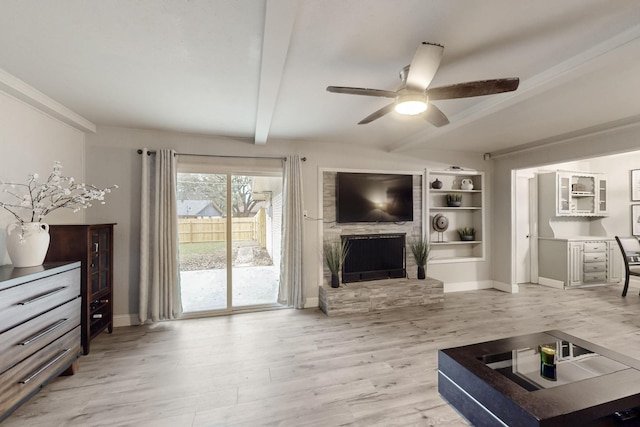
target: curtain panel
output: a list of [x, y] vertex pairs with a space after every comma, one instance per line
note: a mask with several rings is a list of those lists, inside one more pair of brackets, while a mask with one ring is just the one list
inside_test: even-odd
[[149, 320], [153, 322], [179, 317], [182, 311], [181, 304], [179, 276], [178, 241], [176, 189], [177, 181], [176, 154], [174, 150], [157, 150], [155, 155], [148, 155], [150, 151], [145, 148], [142, 153], [140, 262], [139, 303], [139, 320], [141, 324]]
[[278, 303], [295, 308], [304, 308], [306, 298], [303, 283], [303, 263], [302, 259], [303, 239], [303, 203], [301, 161], [300, 156], [287, 156], [284, 167], [283, 182], [283, 209], [282, 232], [282, 247], [280, 284], [278, 296]]

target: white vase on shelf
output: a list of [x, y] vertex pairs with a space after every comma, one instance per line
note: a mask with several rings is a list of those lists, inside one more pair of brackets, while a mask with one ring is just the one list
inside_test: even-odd
[[9, 256], [14, 267], [29, 267], [41, 265], [43, 262], [47, 253], [50, 241], [49, 228], [48, 224], [39, 222], [23, 223], [24, 224], [14, 223], [7, 225], [7, 236], [6, 245]]

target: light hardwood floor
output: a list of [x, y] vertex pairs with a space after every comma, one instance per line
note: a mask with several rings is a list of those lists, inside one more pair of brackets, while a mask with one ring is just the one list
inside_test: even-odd
[[165, 322], [149, 326], [117, 328], [112, 335], [104, 334], [92, 342], [91, 354], [80, 359], [80, 370], [75, 376], [59, 378], [48, 385], [3, 423], [2, 427], [25, 426], [411, 426], [459, 426], [467, 424], [437, 393], [437, 349], [550, 329], [558, 329], [640, 359], [640, 298], [634, 288], [625, 299], [620, 296], [621, 286], [613, 286], [563, 291], [535, 285], [525, 285], [517, 295], [488, 290], [446, 294], [443, 307], [399, 309], [382, 313], [328, 318], [317, 309], [273, 311], [203, 319]]

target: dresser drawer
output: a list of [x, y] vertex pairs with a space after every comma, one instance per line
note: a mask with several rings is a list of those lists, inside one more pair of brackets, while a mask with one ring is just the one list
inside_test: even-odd
[[65, 303], [79, 296], [80, 292], [78, 279], [79, 269], [75, 269], [16, 286], [0, 290], [0, 332], [5, 331], [52, 308]]
[[606, 272], [592, 272], [588, 273], [586, 271], [583, 275], [583, 282], [586, 283], [602, 283], [606, 282]]
[[606, 253], [607, 245], [607, 243], [603, 241], [604, 242], [585, 242], [583, 246], [584, 253], [585, 252], [601, 252]]
[[40, 387], [43, 382], [61, 372], [80, 356], [80, 327], [78, 326], [60, 338], [51, 343], [40, 351], [26, 359], [0, 375], [0, 414], [4, 413], [19, 404]]
[[0, 374], [31, 355], [79, 325], [81, 314], [81, 299], [77, 298], [69, 302], [0, 334]]
[[583, 270], [585, 273], [592, 272], [606, 272], [606, 262], [585, 262], [583, 265]]
[[604, 252], [590, 252], [588, 253], [584, 253], [583, 258], [583, 259], [585, 263], [599, 262], [606, 262], [606, 253]]

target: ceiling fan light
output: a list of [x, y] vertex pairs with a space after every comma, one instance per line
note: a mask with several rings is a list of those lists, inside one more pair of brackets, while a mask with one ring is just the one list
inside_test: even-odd
[[394, 108], [396, 112], [400, 114], [407, 115], [415, 115], [423, 113], [427, 108], [427, 103], [425, 97], [421, 96], [411, 95], [406, 95], [398, 99]]

